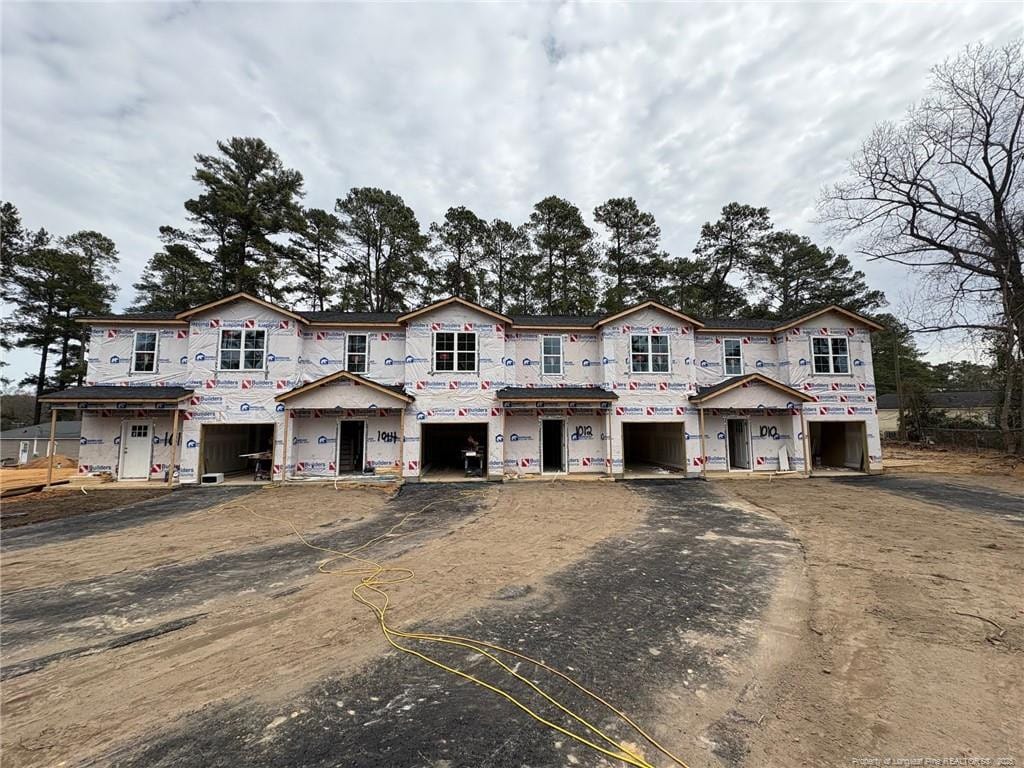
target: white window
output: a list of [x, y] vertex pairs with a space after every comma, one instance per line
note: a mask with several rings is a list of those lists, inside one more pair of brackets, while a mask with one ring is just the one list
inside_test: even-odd
[[156, 371], [158, 335], [155, 331], [137, 331], [134, 336], [132, 362], [132, 372], [141, 373], [151, 373]]
[[221, 330], [219, 353], [219, 370], [253, 371], [264, 370], [266, 355], [266, 331], [253, 329], [237, 330], [225, 330]]
[[670, 368], [669, 361], [669, 345], [668, 336], [653, 334], [633, 334], [631, 338], [630, 352], [631, 372], [636, 373], [668, 373]]
[[542, 336], [542, 372], [546, 375], [561, 375], [563, 372], [563, 348], [561, 336]]
[[475, 372], [477, 368], [477, 338], [475, 332], [436, 332], [434, 336], [434, 372], [441, 372], [454, 371], [463, 372]]
[[347, 347], [346, 366], [346, 370], [353, 373], [364, 374], [368, 371], [368, 343], [366, 334], [348, 334], [346, 343]]
[[723, 343], [724, 367], [725, 375], [730, 376], [742, 375], [743, 371], [742, 348], [742, 343], [740, 339], [725, 339]]
[[813, 368], [815, 374], [846, 374], [850, 373], [847, 339], [830, 337], [812, 337], [812, 346]]

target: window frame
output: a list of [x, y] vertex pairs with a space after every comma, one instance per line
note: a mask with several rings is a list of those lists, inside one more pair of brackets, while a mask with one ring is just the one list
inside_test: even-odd
[[[850, 355], [849, 340], [844, 336], [816, 335], [810, 338], [810, 362], [812, 375], [819, 376], [853, 376]], [[815, 342], [819, 340], [827, 342], [828, 350], [827, 354], [815, 352]], [[846, 364], [846, 371], [841, 371], [836, 370], [835, 362], [836, 358], [845, 358]], [[828, 359], [828, 371], [819, 371], [817, 367], [818, 358]], [[842, 353], [836, 353], [834, 342], [842, 342], [844, 349]]]
[[[347, 333], [344, 340], [345, 350], [345, 370], [359, 375], [366, 375], [369, 371], [369, 333]], [[363, 352], [352, 352], [349, 346], [351, 339], [360, 337], [363, 339]], [[363, 366], [361, 370], [354, 370], [351, 365], [351, 360], [353, 355], [361, 355], [363, 359]]]
[[[545, 376], [564, 376], [564, 336], [555, 334], [543, 334], [540, 339], [541, 365], [541, 374]], [[558, 351], [557, 355], [547, 353], [545, 349], [545, 342], [549, 339], [554, 339], [558, 341]], [[557, 372], [549, 372], [547, 369], [547, 358], [557, 358], [558, 368]]]
[[[743, 343], [742, 338], [736, 337], [722, 338], [722, 343], [723, 351], [722, 355], [723, 373], [726, 377], [740, 376], [744, 375], [745, 367], [745, 363], [743, 355]], [[737, 356], [730, 356], [727, 352], [727, 345], [730, 341], [739, 344], [739, 353], [738, 357], [739, 363], [739, 370], [734, 373], [729, 371], [728, 366], [729, 359], [737, 360]]]
[[[267, 370], [268, 360], [268, 350], [269, 334], [265, 328], [220, 328], [218, 334], [217, 372], [249, 373]], [[241, 333], [238, 350], [239, 368], [225, 368], [223, 364], [223, 355], [224, 351], [223, 338], [225, 333]], [[262, 334], [263, 339], [262, 352], [262, 363], [260, 367], [252, 368], [244, 367], [246, 350], [253, 351], [258, 348], [246, 348], [246, 338], [250, 335]]]
[[[633, 332], [629, 334], [628, 350], [629, 370], [630, 374], [642, 374], [671, 375], [672, 371], [671, 356], [671, 341], [669, 335], [665, 333], [653, 333], [649, 332]], [[633, 352], [633, 342], [634, 338], [645, 338], [647, 342], [647, 352]], [[642, 355], [646, 355], [647, 365], [647, 370], [637, 370], [634, 366], [634, 355]], [[666, 352], [655, 352], [653, 346], [653, 338], [665, 338]], [[666, 367], [665, 371], [654, 370], [654, 362], [655, 356], [665, 356]]]
[[[431, 373], [457, 374], [462, 373], [479, 373], [479, 340], [477, 331], [432, 331], [432, 346]], [[443, 335], [452, 337], [452, 348], [450, 352], [452, 356], [452, 369], [446, 369], [438, 368], [438, 338]], [[473, 337], [473, 368], [459, 368], [459, 353], [465, 354], [469, 350], [459, 350], [460, 337]], [[442, 350], [448, 353], [449, 350]]]
[[[159, 354], [159, 331], [141, 330], [137, 330], [133, 332], [130, 374], [154, 374], [158, 372]], [[140, 352], [137, 348], [138, 340], [140, 334], [151, 334], [154, 338], [154, 346], [152, 352], [144, 351]], [[138, 354], [153, 354], [153, 366], [151, 370], [141, 370], [137, 368]]]

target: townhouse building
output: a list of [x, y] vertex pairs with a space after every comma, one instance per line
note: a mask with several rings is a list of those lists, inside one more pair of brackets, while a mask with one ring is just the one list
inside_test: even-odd
[[877, 323], [835, 305], [785, 321], [701, 319], [650, 301], [615, 314], [587, 316], [508, 316], [454, 297], [404, 313], [312, 312], [291, 310], [242, 293], [178, 312], [122, 314], [90, 318], [87, 385], [43, 396], [53, 407], [76, 410], [81, 418], [80, 473], [111, 473], [116, 479], [195, 483], [208, 474], [243, 474], [264, 459], [264, 476], [278, 480], [328, 478], [389, 468], [409, 480], [477, 475], [494, 480], [524, 475], [589, 473], [615, 476], [656, 472], [696, 476], [716, 472], [880, 471], [881, 455], [869, 337]]

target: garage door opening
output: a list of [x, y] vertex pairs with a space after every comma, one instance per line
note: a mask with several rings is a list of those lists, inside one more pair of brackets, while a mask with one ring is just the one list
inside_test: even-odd
[[622, 424], [624, 469], [626, 473], [639, 474], [665, 474], [675, 472], [685, 472], [686, 466], [684, 425], [680, 422], [634, 422]]
[[811, 422], [809, 426], [811, 443], [812, 470], [821, 471], [867, 471], [866, 426], [864, 422]]
[[422, 475], [424, 479], [439, 480], [462, 480], [468, 478], [482, 478], [486, 476], [487, 464], [487, 441], [488, 427], [487, 423], [421, 425], [421, 449]]
[[201, 443], [202, 449], [201, 468], [204, 478], [208, 475], [223, 475], [225, 480], [249, 481], [270, 480], [274, 434], [274, 424], [214, 424], [202, 426]]

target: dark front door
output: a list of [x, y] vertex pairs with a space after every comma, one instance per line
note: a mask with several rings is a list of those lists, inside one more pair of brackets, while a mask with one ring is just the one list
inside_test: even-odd
[[363, 463], [364, 423], [360, 421], [342, 421], [340, 425], [338, 445], [338, 473], [363, 471]]
[[564, 420], [546, 419], [542, 421], [542, 468], [544, 472], [564, 472]]

